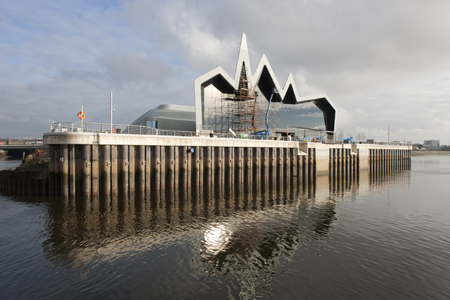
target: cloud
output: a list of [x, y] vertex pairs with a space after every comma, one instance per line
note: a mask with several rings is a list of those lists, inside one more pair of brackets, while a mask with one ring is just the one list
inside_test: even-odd
[[154, 82], [158, 83], [162, 82], [171, 76], [175, 76], [175, 72], [173, 70], [171, 65], [165, 63], [156, 57], [152, 57], [145, 53], [137, 53], [129, 51], [131, 52], [109, 54], [105, 56], [100, 64], [103, 64], [104, 74], [117, 85], [123, 85], [131, 83], [143, 83]]

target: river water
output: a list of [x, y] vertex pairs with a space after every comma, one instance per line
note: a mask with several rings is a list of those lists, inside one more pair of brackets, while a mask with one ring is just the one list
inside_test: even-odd
[[[236, 191], [226, 191], [219, 198], [203, 194], [136, 201], [104, 200], [94, 201], [0, 195], [0, 299], [282, 299], [450, 299], [450, 156], [412, 157], [411, 170], [396, 171], [374, 177], [362, 172], [359, 179], [330, 184], [327, 176], [318, 178], [314, 186], [286, 186], [272, 189]], [[0, 161], [0, 170], [15, 165], [10, 161]]]

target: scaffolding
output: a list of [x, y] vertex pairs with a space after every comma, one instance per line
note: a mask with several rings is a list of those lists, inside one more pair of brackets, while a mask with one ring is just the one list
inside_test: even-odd
[[[228, 133], [230, 128], [234, 133], [245, 133], [249, 134], [261, 131], [266, 129], [265, 120], [269, 104], [267, 99], [254, 87], [250, 85], [247, 76], [247, 71], [244, 65], [241, 71], [239, 86], [232, 94], [221, 94], [215, 98], [214, 103], [209, 110], [209, 127], [217, 133]], [[278, 128], [280, 117], [280, 103], [272, 102], [269, 112], [269, 123], [271, 128]]]

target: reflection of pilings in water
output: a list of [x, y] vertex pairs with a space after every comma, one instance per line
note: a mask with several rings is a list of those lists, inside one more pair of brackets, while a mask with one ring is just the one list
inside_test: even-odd
[[[189, 231], [199, 230], [200, 234], [215, 223], [220, 219], [232, 227], [233, 234], [225, 242], [223, 250], [213, 255], [203, 256], [203, 262], [214, 267], [219, 258], [229, 255], [243, 255], [248, 258], [256, 254], [251, 250], [262, 251], [267, 262], [275, 257], [270, 254], [284, 255], [295, 252], [297, 242], [290, 242], [294, 236], [300, 237], [307, 231], [321, 235], [326, 233], [334, 219], [334, 207], [327, 196], [316, 197], [316, 193], [320, 195], [327, 194], [328, 189], [325, 185], [328, 181], [324, 175], [324, 179], [315, 187], [315, 179], [307, 190], [309, 197], [304, 197], [295, 179], [284, 191], [267, 185], [259, 185], [254, 180], [252, 193], [246, 193], [239, 189], [241, 183], [233, 182], [234, 189], [225, 196], [226, 190], [202, 188], [188, 190], [180, 189], [161, 194], [154, 192], [143, 197], [137, 197], [135, 202], [123, 197], [101, 197], [97, 199], [82, 198], [76, 199], [59, 198], [51, 202], [49, 216], [52, 220], [48, 223], [50, 236], [44, 243], [44, 250], [53, 254], [49, 258], [65, 256], [70, 260], [75, 259], [72, 255], [79, 255], [78, 259], [83, 259], [80, 250], [86, 253], [101, 253], [106, 247], [111, 251], [125, 250], [121, 255], [133, 248], [135, 242], [148, 244], [147, 248], [168, 241], [154, 238], [160, 235], [177, 238]], [[315, 205], [314, 213], [320, 212], [317, 218], [300, 218], [300, 221], [291, 222], [289, 218], [294, 214], [308, 214], [308, 205]], [[125, 249], [122, 244], [115, 247], [116, 241], [125, 242], [126, 237], [130, 237], [130, 247]], [[257, 233], [254, 238], [244, 239], [245, 235]], [[148, 249], [140, 245], [135, 251]], [[61, 259], [55, 259], [55, 263], [60, 263]], [[289, 180], [284, 173], [284, 181]], [[98, 250], [89, 252], [87, 248]], [[236, 249], [240, 243], [241, 249]], [[244, 262], [251, 263], [251, 259]]]
[[[227, 274], [231, 272], [232, 275], [245, 280], [239, 281], [240, 288], [247, 294], [257, 294], [258, 286], [270, 283], [276, 268], [282, 263], [282, 259], [293, 255], [301, 244], [312, 237], [316, 238], [327, 235], [332, 223], [335, 219], [335, 209], [334, 202], [327, 202], [322, 205], [317, 205], [313, 202], [298, 200], [298, 198], [289, 198], [282, 206], [278, 205], [272, 209], [238, 212], [220, 222], [214, 222], [207, 225], [202, 242], [201, 258], [207, 272]], [[308, 213], [309, 204], [314, 205], [314, 213]]]

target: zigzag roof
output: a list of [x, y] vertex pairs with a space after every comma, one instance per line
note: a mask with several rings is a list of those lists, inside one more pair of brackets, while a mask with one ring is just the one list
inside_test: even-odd
[[334, 128], [334, 119], [335, 111], [331, 102], [325, 94], [307, 97], [299, 97], [298, 92], [291, 72], [282, 88], [265, 54], [262, 57], [254, 74], [251, 73], [250, 63], [246, 37], [245, 33], [243, 33], [241, 41], [239, 54], [234, 79], [220, 66], [195, 79], [194, 83], [195, 91], [196, 123], [201, 126], [202, 122], [202, 112], [204, 88], [210, 85], [215, 86], [221, 93], [233, 93], [233, 91], [238, 90], [241, 76], [242, 68], [245, 68], [245, 70], [249, 84], [254, 87], [258, 87], [267, 100], [270, 98], [273, 88], [278, 89], [278, 94], [274, 94], [274, 102], [282, 102], [286, 104], [295, 104], [303, 102], [313, 102], [321, 109], [326, 107], [327, 112], [331, 112], [332, 118], [327, 120], [329, 123], [333, 123], [329, 128]]

